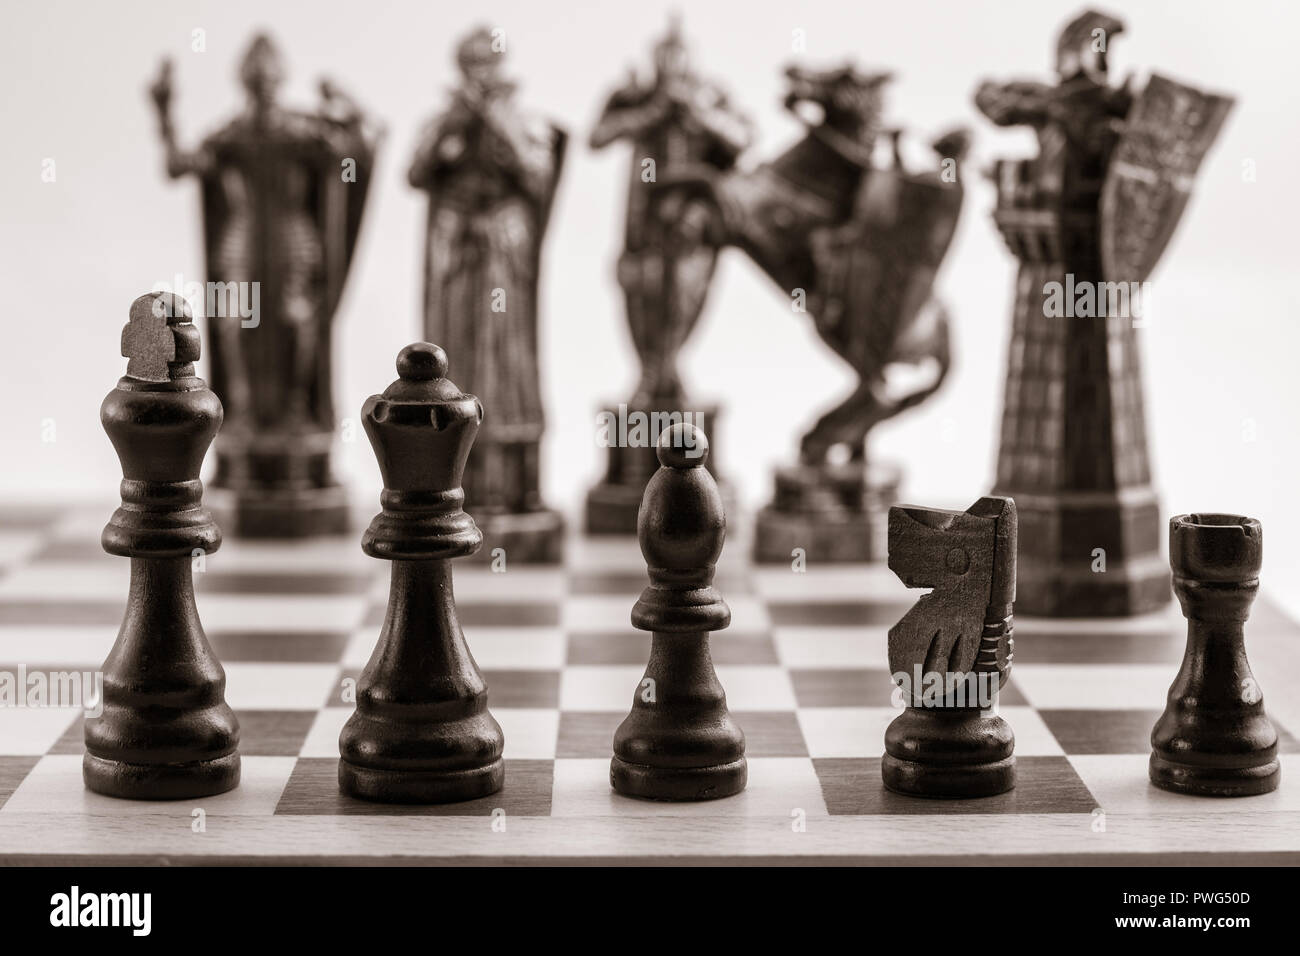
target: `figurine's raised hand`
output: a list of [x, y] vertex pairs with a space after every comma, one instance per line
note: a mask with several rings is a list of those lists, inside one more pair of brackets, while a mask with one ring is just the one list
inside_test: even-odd
[[169, 115], [173, 89], [172, 79], [173, 75], [173, 61], [169, 58], [164, 58], [161, 63], [158, 76], [154, 82], [149, 88], [149, 94], [154, 103], [159, 114], [164, 118]]

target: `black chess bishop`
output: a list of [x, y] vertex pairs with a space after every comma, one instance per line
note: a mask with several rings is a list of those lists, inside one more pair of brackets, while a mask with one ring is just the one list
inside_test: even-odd
[[716, 562], [722, 551], [726, 526], [720, 493], [706, 466], [709, 445], [703, 432], [689, 424], [677, 424], [663, 431], [656, 449], [661, 466], [647, 484], [637, 521], [639, 544], [648, 566], [650, 582], [631, 612], [633, 627], [653, 632], [649, 663], [634, 696], [632, 709], [615, 734], [610, 776], [612, 788], [625, 795], [667, 801], [705, 800], [730, 796], [743, 790], [747, 781], [744, 734], [732, 718], [710, 656], [709, 633], [730, 625], [730, 609], [712, 584]]

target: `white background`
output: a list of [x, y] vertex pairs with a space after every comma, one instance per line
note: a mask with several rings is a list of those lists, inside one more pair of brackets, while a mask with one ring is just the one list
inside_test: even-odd
[[[633, 65], [644, 71], [671, 5], [659, 2], [346, 3], [160, 2], [7, 2], [0, 54], [2, 154], [0, 248], [4, 340], [0, 352], [0, 498], [107, 497], [116, 492], [117, 464], [98, 422], [98, 404], [125, 368], [117, 348], [129, 301], [160, 281], [203, 280], [197, 185], [166, 180], [147, 87], [164, 53], [176, 59], [175, 115], [182, 145], [191, 145], [242, 105], [236, 67], [255, 27], [270, 29], [287, 57], [289, 105], [315, 105], [317, 78], [327, 73], [388, 127], [359, 252], [338, 319], [335, 341], [339, 414], [354, 417], [365, 397], [391, 381], [395, 352], [417, 338], [424, 200], [404, 182], [418, 129], [445, 100], [456, 39], [477, 22], [506, 29], [509, 73], [521, 82], [523, 102], [565, 124], [573, 138], [544, 256], [542, 364], [550, 425], [545, 450], [545, 495], [573, 513], [602, 466], [592, 427], [598, 405], [628, 396], [635, 370], [613, 268], [621, 238], [628, 146], [591, 152], [585, 138], [608, 92]], [[1166, 512], [1227, 509], [1260, 517], [1268, 537], [1265, 584], [1285, 585], [1300, 567], [1295, 411], [1297, 407], [1296, 175], [1299, 6], [1291, 3], [1133, 2], [1119, 10], [1128, 28], [1111, 46], [1114, 75], [1155, 71], [1238, 96], [1238, 103], [1199, 177], [1188, 212], [1155, 275], [1155, 307], [1141, 340], [1154, 468]], [[955, 319], [956, 366], [942, 392], [921, 408], [878, 429], [872, 452], [904, 461], [908, 499], [962, 506], [988, 489], [993, 471], [1014, 265], [989, 221], [994, 192], [979, 173], [997, 157], [1032, 153], [1030, 133], [995, 129], [974, 112], [970, 95], [982, 77], [1049, 78], [1057, 31], [1082, 6], [1067, 2], [697, 2], [685, 6], [685, 29], [699, 70], [721, 81], [756, 123], [759, 139], [742, 164], [783, 151], [800, 130], [780, 108], [782, 66], [793, 59], [793, 30], [806, 34], [805, 64], [832, 65], [845, 60], [896, 71], [886, 120], [910, 129], [918, 146], [958, 122], [976, 131], [962, 222], [937, 286]], [[850, 373], [742, 253], [725, 254], [702, 322], [682, 358], [687, 381], [699, 397], [724, 399], [727, 414], [715, 439], [723, 467], [751, 507], [769, 496], [772, 466], [791, 459], [801, 430], [851, 386]], [[340, 446], [337, 467], [364, 500], [377, 503], [378, 473], [366, 442]], [[190, 51], [195, 28], [206, 31], [206, 53]], [[56, 182], [40, 181], [46, 158], [56, 160]], [[50, 419], [55, 441], [41, 440]]]

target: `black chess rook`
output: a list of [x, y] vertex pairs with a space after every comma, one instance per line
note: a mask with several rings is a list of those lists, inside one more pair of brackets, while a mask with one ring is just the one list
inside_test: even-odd
[[390, 596], [378, 643], [358, 682], [356, 708], [340, 734], [339, 785], [345, 794], [376, 802], [441, 804], [482, 797], [500, 790], [504, 782], [503, 733], [487, 708], [487, 686], [471, 654], [458, 621], [452, 582], [451, 559], [472, 555], [482, 544], [482, 534], [463, 508], [462, 474], [484, 411], [477, 398], [464, 393], [446, 377], [449, 363], [438, 346], [419, 342], [403, 349], [397, 359], [398, 378], [380, 395], [370, 396], [362, 410], [363, 424], [377, 456], [384, 483], [380, 511], [363, 536], [362, 547], [367, 555], [392, 562]]
[[201, 463], [224, 418], [220, 400], [194, 372], [201, 339], [182, 297], [153, 292], [134, 300], [122, 338], [122, 354], [129, 359], [126, 374], [101, 405], [101, 421], [122, 463], [121, 504], [103, 531], [102, 544], [107, 553], [131, 558], [129, 593], [125, 615], [117, 639], [103, 666], [102, 714], [85, 720], [84, 782], [90, 790], [116, 797], [136, 799], [185, 799], [217, 794], [237, 786], [240, 776], [238, 720], [224, 700], [225, 674], [207, 642], [195, 605], [191, 565], [194, 554], [212, 554], [221, 544], [221, 533], [202, 503]]
[[1265, 712], [1262, 693], [1252, 673], [1245, 650], [1244, 627], [1257, 593], [1262, 562], [1262, 527], [1258, 520], [1237, 515], [1202, 513], [1177, 516], [1170, 520], [1169, 550], [1174, 590], [1188, 623], [1185, 657], [1168, 694], [1166, 708], [1151, 734], [1150, 780], [1158, 787], [1177, 792], [1208, 796], [1244, 796], [1270, 792], [1279, 786], [1278, 734]]
[[652, 632], [652, 645], [646, 672], [635, 693], [631, 712], [616, 731], [610, 777], [612, 788], [625, 795], [665, 801], [707, 800], [729, 796], [744, 790], [747, 780], [744, 734], [731, 717], [710, 656], [709, 633], [729, 626], [730, 609], [712, 584], [716, 564], [724, 543], [726, 522], [717, 485], [705, 466], [709, 448], [704, 433], [690, 424], [677, 424], [663, 431], [657, 449], [661, 466], [647, 485], [638, 518], [638, 540], [651, 579], [631, 612], [632, 626]]
[[910, 588], [932, 588], [887, 634], [890, 675], [904, 691], [907, 707], [886, 729], [882, 774], [887, 789], [912, 796], [944, 798], [975, 798], [1003, 793], [1015, 787], [1014, 733], [996, 710], [997, 695], [1009, 675], [1012, 661], [1012, 614], [1015, 597], [1017, 534], [1016, 506], [1010, 498], [987, 496], [964, 512], [906, 506], [890, 508], [888, 531], [889, 568]]

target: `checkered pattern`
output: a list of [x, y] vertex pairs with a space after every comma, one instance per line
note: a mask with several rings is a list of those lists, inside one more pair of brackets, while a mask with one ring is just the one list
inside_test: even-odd
[[[1009, 794], [982, 800], [930, 802], [885, 792], [878, 769], [885, 727], [896, 714], [885, 664], [886, 631], [916, 599], [881, 565], [794, 570], [748, 566], [744, 541], [729, 542], [717, 581], [733, 612], [732, 627], [713, 636], [714, 661], [731, 710], [746, 734], [751, 782], [742, 795], [706, 804], [660, 805], [617, 796], [607, 785], [612, 738], [643, 673], [650, 636], [630, 628], [629, 611], [646, 578], [642, 558], [632, 540], [572, 538], [563, 568], [457, 566], [455, 580], [461, 624], [489, 687], [489, 704], [505, 733], [506, 783], [502, 793], [471, 803], [432, 807], [373, 805], [341, 796], [336, 783], [339, 732], [352, 709], [344, 693], [374, 648], [387, 596], [387, 563], [363, 556], [354, 537], [297, 543], [228, 541], [195, 576], [201, 618], [227, 673], [227, 700], [240, 716], [243, 782], [237, 791], [202, 802], [230, 815], [282, 820], [329, 817], [487, 816], [499, 807], [510, 817], [635, 820], [652, 817], [789, 819], [799, 809], [810, 818], [938, 815], [1079, 815], [1082, 829], [1095, 809], [1230, 814], [1243, 804], [1167, 795], [1146, 785], [1148, 738], [1182, 654], [1184, 624], [1176, 609], [1123, 623], [1017, 621], [1016, 666], [1000, 707], [1015, 731], [1020, 782]], [[123, 610], [129, 562], [102, 554], [97, 537], [107, 510], [60, 516], [50, 510], [0, 511], [0, 668], [97, 669], [113, 643]], [[24, 813], [147, 815], [152, 805], [112, 800], [84, 791], [80, 777], [81, 717], [71, 710], [0, 710], [0, 823]], [[1300, 811], [1299, 788], [1284, 787], [1251, 803], [1251, 809]], [[1296, 753], [1297, 740], [1281, 726], [1283, 753]], [[1287, 692], [1260, 675], [1266, 694]]]

